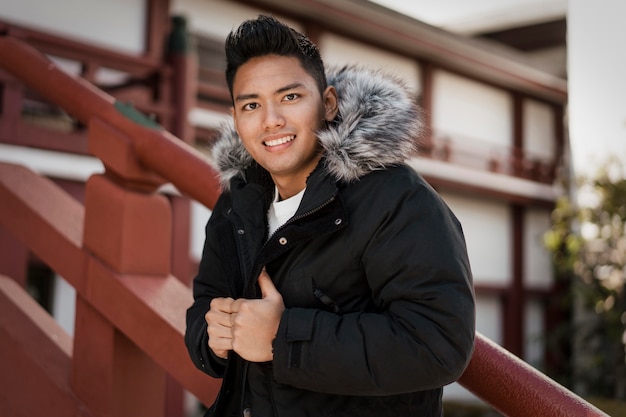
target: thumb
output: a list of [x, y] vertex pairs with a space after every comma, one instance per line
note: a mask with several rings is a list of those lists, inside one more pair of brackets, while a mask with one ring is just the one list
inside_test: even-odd
[[258, 283], [261, 290], [262, 298], [268, 298], [272, 297], [276, 295], [280, 295], [269, 275], [264, 268], [259, 275], [258, 279]]

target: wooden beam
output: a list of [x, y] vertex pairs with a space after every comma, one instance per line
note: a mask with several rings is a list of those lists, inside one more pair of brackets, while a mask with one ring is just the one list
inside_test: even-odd
[[44, 309], [38, 305], [30, 295], [13, 280], [4, 276], [0, 276], [0, 353], [0, 409], [3, 415], [17, 417], [40, 416], [58, 417], [73, 416], [87, 417], [92, 415], [85, 406], [75, 395], [69, 383], [69, 377], [72, 355], [72, 339]]

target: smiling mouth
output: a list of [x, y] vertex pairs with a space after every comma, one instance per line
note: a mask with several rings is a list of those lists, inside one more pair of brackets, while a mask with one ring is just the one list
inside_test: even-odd
[[291, 136], [286, 136], [278, 139], [267, 141], [264, 142], [264, 145], [268, 147], [272, 147], [284, 144], [292, 141], [295, 139], [295, 135], [289, 135]]

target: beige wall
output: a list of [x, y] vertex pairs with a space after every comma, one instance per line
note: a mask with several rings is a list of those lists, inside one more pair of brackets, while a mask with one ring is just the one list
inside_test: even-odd
[[382, 70], [398, 77], [403, 80], [410, 89], [416, 95], [421, 92], [421, 73], [420, 68], [416, 61], [393, 53], [333, 34], [326, 33], [321, 36], [318, 44], [323, 58], [327, 65], [359, 65]]
[[466, 138], [472, 140], [505, 147], [512, 145], [512, 100], [510, 94], [506, 91], [447, 72], [439, 70], [435, 72], [433, 90], [433, 101], [432, 118], [434, 135], [444, 134], [451, 135], [453, 139], [457, 138], [461, 141]]
[[47, 31], [113, 49], [131, 53], [142, 53], [145, 46], [146, 2], [142, 0], [70, 0], [56, 1], [28, 0], [4, 0], [0, 6], [0, 19], [31, 28]]

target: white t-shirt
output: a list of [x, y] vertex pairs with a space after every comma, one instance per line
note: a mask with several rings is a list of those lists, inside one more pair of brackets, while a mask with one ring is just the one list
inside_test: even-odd
[[269, 209], [267, 214], [268, 218], [269, 232], [270, 237], [277, 229], [288, 221], [296, 212], [300, 204], [306, 188], [297, 194], [285, 200], [279, 200], [279, 193], [277, 188], [275, 186], [275, 193], [274, 200]]

